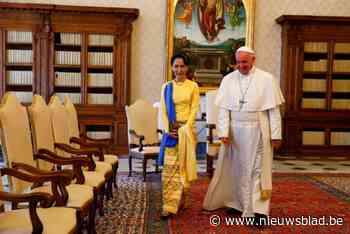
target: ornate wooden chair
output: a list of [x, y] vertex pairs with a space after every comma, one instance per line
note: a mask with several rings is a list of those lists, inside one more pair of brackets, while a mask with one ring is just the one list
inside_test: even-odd
[[[71, 147], [70, 142], [68, 114], [58, 96], [53, 95], [50, 100], [48, 106], [51, 111], [52, 125], [54, 135], [55, 145], [57, 152], [61, 152], [63, 154], [75, 154], [74, 151], [79, 151], [81, 156], [84, 151], [88, 152], [87, 148], [82, 149], [78, 149]], [[107, 191], [106, 196], [108, 200], [112, 195], [113, 175], [112, 166], [108, 163], [104, 162], [104, 157], [103, 153], [97, 148], [93, 148], [91, 152], [95, 152], [90, 157], [95, 164], [94, 168], [90, 168], [84, 171], [84, 173], [88, 171], [90, 172], [97, 173], [103, 175], [107, 183]], [[103, 161], [95, 161], [92, 156], [98, 157]], [[67, 150], [69, 149], [73, 151], [69, 152]]]
[[206, 121], [208, 130], [207, 139], [207, 172], [211, 178], [213, 175], [214, 170], [213, 165], [213, 161], [218, 158], [218, 154], [220, 147], [220, 140], [217, 139], [216, 134], [216, 128], [218, 112], [218, 108], [215, 104], [215, 100], [217, 92], [217, 90], [214, 90], [206, 92]]
[[[99, 195], [98, 204], [100, 215], [103, 215], [103, 200], [105, 189], [105, 185], [106, 181], [104, 175], [101, 173], [94, 171], [95, 165], [94, 161], [92, 159], [92, 154], [97, 153], [96, 149], [87, 149], [83, 150], [79, 149], [75, 149], [65, 144], [55, 142], [53, 125], [52, 120], [52, 111], [46, 104], [43, 98], [38, 95], [34, 95], [32, 104], [29, 108], [29, 114], [33, 131], [33, 137], [35, 144], [35, 148], [40, 152], [46, 152], [56, 156], [60, 155], [66, 158], [75, 158], [79, 155], [89, 161], [89, 170], [82, 170], [81, 174], [83, 178], [77, 177], [76, 182], [78, 184], [82, 184], [87, 185], [93, 188], [94, 198], [95, 200]], [[65, 129], [62, 125], [63, 133], [56, 132], [56, 134], [64, 135]], [[53, 149], [57, 154], [52, 153]], [[66, 124], [66, 119], [62, 124]], [[48, 133], [47, 129], [51, 129]], [[94, 203], [97, 203], [96, 199]]]
[[[127, 119], [128, 132], [129, 150], [129, 177], [132, 173], [132, 162], [133, 158], [139, 159], [143, 160], [143, 178], [146, 182], [146, 176], [147, 162], [149, 159], [156, 160], [158, 159], [160, 142], [158, 133], [161, 131], [157, 128], [158, 124], [158, 112], [157, 108], [152, 106], [152, 104], [144, 100], [137, 100], [134, 104], [125, 107]], [[158, 172], [158, 165], [156, 161], [156, 172]]]
[[90, 147], [94, 147], [99, 148], [102, 153], [103, 151], [103, 157], [94, 158], [95, 161], [102, 161], [108, 163], [112, 166], [113, 172], [113, 177], [112, 177], [115, 188], [117, 187], [116, 179], [118, 166], [118, 156], [113, 154], [108, 154], [109, 149], [112, 144], [112, 139], [94, 139], [89, 137], [85, 135], [80, 134], [79, 128], [78, 115], [74, 105], [68, 96], [65, 95], [63, 104], [68, 114], [68, 118], [69, 130], [70, 141], [74, 146], [79, 145], [77, 146], [83, 148]]
[[[34, 145], [34, 152], [38, 152], [48, 154], [54, 158], [61, 158], [55, 152], [53, 133], [51, 125], [51, 112], [41, 97], [37, 95], [34, 95], [32, 104], [29, 106], [28, 111], [30, 119], [32, 132], [32, 137]], [[81, 174], [81, 179], [77, 179], [76, 183], [73, 183], [68, 186], [68, 190], [69, 198], [67, 204], [68, 207], [72, 207], [78, 210], [82, 217], [88, 217], [88, 229], [89, 233], [94, 233], [95, 227], [95, 220], [97, 192], [96, 192], [91, 184], [85, 183], [86, 179], [84, 173], [80, 169], [75, 174]], [[38, 162], [40, 168], [49, 170], [53, 166], [44, 161], [40, 160]], [[35, 190], [40, 191], [51, 192], [47, 187], [40, 187]], [[71, 169], [71, 164], [67, 167]], [[104, 182], [103, 178], [99, 179]], [[65, 156], [64, 160], [68, 160]], [[67, 168], [66, 165], [62, 167]], [[87, 158], [85, 160], [89, 161]]]
[[[42, 234], [62, 234], [81, 233], [78, 229], [77, 210], [65, 207], [51, 207], [54, 203], [55, 198], [51, 194], [40, 192], [23, 193], [9, 192], [5, 192], [2, 185], [0, 184], [0, 200], [17, 203], [24, 202], [29, 203], [29, 208], [11, 210], [0, 213], [0, 233], [7, 233], [20, 234], [25, 233]], [[1, 174], [19, 178], [23, 180], [39, 182], [43, 182], [48, 180], [52, 180], [62, 185], [70, 182], [71, 177], [60, 174], [52, 175], [56, 172], [39, 175], [35, 175], [32, 173], [26, 173], [9, 168], [1, 168]], [[39, 203], [42, 208], [38, 207]], [[2, 179], [0, 176], [0, 183]]]
[[[48, 202], [48, 199], [57, 206], [66, 206], [69, 199], [68, 186], [73, 177], [73, 173], [47, 171], [36, 168], [36, 162], [34, 161], [29, 123], [26, 109], [20, 104], [15, 95], [7, 92], [2, 100], [0, 108], [1, 138], [4, 155], [8, 168], [1, 169], [2, 175], [10, 175], [9, 188], [10, 193], [6, 194], [2, 193], [4, 199], [12, 202], [12, 208], [16, 209], [19, 202], [29, 202], [30, 215], [25, 211], [18, 211], [16, 210], [11, 213], [7, 213], [3, 218], [0, 213], [0, 230], [15, 227], [26, 228], [30, 227], [36, 233], [42, 233], [42, 226], [39, 221], [42, 220], [45, 233], [60, 233], [56, 230], [50, 230], [55, 227], [55, 222], [62, 226], [62, 233], [69, 233], [75, 230], [80, 233], [81, 221], [79, 214], [72, 209], [66, 208], [55, 209], [40, 211], [35, 209], [40, 200]], [[42, 187], [45, 183], [51, 186], [43, 186], [51, 188], [52, 193], [34, 192], [28, 193], [31, 187]], [[18, 213], [23, 218], [16, 223], [15, 219], [12, 224], [4, 224], [5, 220], [11, 223], [10, 217], [16, 217], [15, 213]], [[56, 215], [68, 215], [69, 221], [64, 217], [58, 221]], [[33, 229], [30, 225], [31, 219], [33, 223]], [[39, 157], [43, 156], [45, 159], [45, 155], [36, 155]], [[68, 163], [69, 160], [67, 160], [61, 164]], [[69, 163], [75, 164], [72, 159]], [[60, 164], [59, 159], [55, 161]], [[35, 226], [39, 224], [39, 229]], [[46, 157], [50, 160], [52, 158]], [[47, 228], [45, 231], [45, 224]]]

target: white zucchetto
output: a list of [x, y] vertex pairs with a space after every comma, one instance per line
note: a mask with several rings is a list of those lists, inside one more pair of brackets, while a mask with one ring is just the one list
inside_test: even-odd
[[245, 52], [250, 53], [255, 55], [255, 51], [250, 48], [246, 46], [243, 46], [241, 47], [236, 50], [236, 54], [240, 52]]

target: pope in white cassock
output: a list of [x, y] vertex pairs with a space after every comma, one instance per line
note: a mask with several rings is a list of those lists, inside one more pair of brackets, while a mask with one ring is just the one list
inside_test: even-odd
[[269, 206], [272, 189], [272, 168], [273, 150], [281, 147], [281, 124], [280, 105], [285, 101], [276, 79], [270, 74], [255, 67], [255, 52], [247, 47], [241, 47], [236, 52], [237, 70], [225, 76], [219, 88], [215, 103], [219, 108], [217, 131], [218, 135], [222, 142], [215, 172], [204, 200], [203, 209], [208, 210], [214, 210], [223, 207], [227, 207], [244, 217], [255, 217], [262, 218], [269, 214]]

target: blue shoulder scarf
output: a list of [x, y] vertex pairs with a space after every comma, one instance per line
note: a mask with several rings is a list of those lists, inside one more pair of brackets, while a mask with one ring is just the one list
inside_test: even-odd
[[[174, 124], [176, 121], [176, 116], [175, 107], [173, 99], [173, 86], [172, 82], [170, 82], [165, 86], [164, 93], [164, 99], [166, 108], [166, 112], [169, 122], [169, 124]], [[164, 163], [164, 156], [166, 146], [171, 148], [176, 146], [179, 140], [172, 137], [167, 133], [163, 133], [161, 142], [160, 147], [160, 151], [158, 161], [158, 165], [163, 165]]]

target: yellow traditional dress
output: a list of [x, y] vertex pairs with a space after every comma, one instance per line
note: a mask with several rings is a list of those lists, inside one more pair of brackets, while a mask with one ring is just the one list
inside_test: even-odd
[[[179, 138], [178, 145], [173, 148], [166, 148], [165, 151], [164, 164], [162, 172], [163, 200], [163, 212], [167, 212], [175, 214], [179, 208], [183, 194], [187, 192], [190, 186], [190, 182], [197, 179], [196, 152], [195, 116], [199, 108], [199, 101], [200, 101], [198, 85], [194, 82], [187, 79], [183, 82], [168, 81], [173, 83], [173, 99], [175, 107], [176, 116], [176, 120], [181, 126], [178, 131]], [[162, 88], [161, 102], [162, 110], [162, 118], [164, 126], [166, 132], [169, 132], [169, 121], [166, 112], [164, 96], [165, 83]]]

